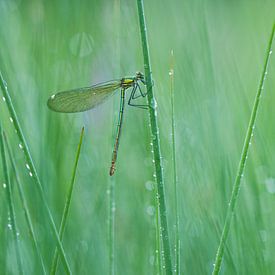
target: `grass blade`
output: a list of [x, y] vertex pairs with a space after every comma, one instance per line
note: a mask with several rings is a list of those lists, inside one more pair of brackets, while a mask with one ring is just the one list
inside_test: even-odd
[[163, 252], [166, 274], [172, 274], [171, 256], [170, 249], [169, 237], [167, 215], [165, 196], [164, 184], [163, 179], [161, 157], [160, 148], [159, 133], [157, 121], [156, 106], [156, 102], [154, 96], [152, 87], [153, 85], [151, 72], [151, 68], [149, 56], [149, 51], [147, 39], [146, 25], [145, 21], [143, 0], [137, 0], [138, 11], [140, 30], [144, 61], [144, 67], [146, 84], [149, 115], [151, 128], [151, 136], [153, 147], [153, 155], [155, 167], [156, 178], [159, 207], [160, 218], [160, 222], [163, 245]]
[[4, 133], [2, 128], [0, 124], [0, 148], [2, 159], [2, 163], [4, 175], [5, 182], [6, 186], [5, 187], [7, 198], [9, 210], [10, 218], [10, 222], [11, 228], [15, 242], [15, 250], [19, 274], [23, 274], [22, 259], [19, 247], [19, 237], [16, 222], [15, 214], [12, 195], [11, 188], [11, 186], [9, 177], [7, 163], [5, 150], [4, 139]]
[[43, 260], [42, 256], [39, 250], [38, 245], [35, 234], [34, 232], [30, 214], [25, 197], [25, 195], [20, 183], [19, 178], [16, 167], [12, 151], [7, 138], [4, 131], [4, 139], [9, 157], [10, 159], [12, 169], [13, 169], [18, 190], [20, 199], [22, 204], [29, 231], [34, 248], [40, 261], [43, 274], [47, 274]]
[[38, 189], [38, 192], [41, 198], [41, 200], [45, 208], [53, 234], [55, 238], [58, 249], [60, 254], [67, 274], [71, 274], [68, 262], [61, 242], [59, 238], [57, 230], [46, 199], [44, 193], [41, 183], [35, 168], [31, 155], [29, 150], [18, 119], [14, 108], [12, 102], [11, 98], [8, 91], [7, 85], [2, 76], [0, 71], [0, 86], [2, 90], [9, 112], [11, 118], [20, 142], [20, 147], [23, 151], [26, 161], [30, 168], [30, 175], [33, 179]]
[[[73, 172], [71, 182], [69, 188], [67, 197], [62, 217], [61, 224], [59, 232], [59, 237], [61, 241], [62, 241], [64, 233], [70, 206], [72, 195], [74, 185], [75, 181], [76, 172], [80, 154], [82, 143], [84, 131], [84, 127], [82, 127], [79, 143], [77, 149], [75, 161], [73, 169]], [[56, 274], [58, 263], [59, 256], [58, 251], [56, 248], [55, 251], [51, 269], [51, 275]]]
[[172, 114], [171, 119], [171, 123], [172, 127], [171, 131], [172, 141], [172, 151], [173, 171], [174, 191], [175, 213], [175, 246], [174, 250], [175, 256], [175, 261], [174, 270], [175, 274], [180, 274], [180, 248], [179, 227], [179, 223], [178, 202], [178, 183], [177, 174], [176, 155], [175, 134], [175, 122], [174, 101], [174, 54], [172, 49], [171, 54], [171, 66], [169, 74], [170, 76], [170, 86], [171, 106]]
[[112, 178], [110, 180], [110, 184], [108, 192], [109, 197], [108, 200], [109, 204], [108, 209], [109, 209], [108, 218], [108, 242], [109, 250], [108, 248], [109, 256], [109, 273], [110, 275], [114, 275], [115, 273], [115, 251], [114, 247], [115, 237], [115, 180], [116, 179]]
[[[161, 271], [161, 266], [162, 262], [161, 259], [161, 255], [160, 251], [161, 247], [160, 229], [159, 222], [160, 218], [159, 217], [159, 207], [156, 207], [156, 214], [155, 212], [156, 222], [155, 224], [156, 228], [156, 238], [155, 243], [156, 241], [155, 258], [156, 258], [155, 263], [155, 274], [159, 274], [158, 275], [162, 274]], [[158, 205], [158, 194], [155, 199], [156, 201], [156, 205]]]
[[213, 272], [212, 274], [214, 275], [218, 274], [220, 270], [225, 248], [226, 242], [230, 228], [231, 223], [232, 219], [235, 209], [236, 203], [238, 196], [245, 166], [249, 148], [251, 141], [252, 136], [259, 104], [261, 95], [263, 90], [265, 81], [266, 79], [267, 71], [272, 51], [272, 46], [274, 37], [275, 27], [275, 22], [273, 26], [265, 58], [264, 68], [263, 69], [259, 86], [255, 99], [250, 119], [242, 151], [241, 157], [238, 168], [236, 177], [231, 196], [228, 208], [225, 222], [218, 249], [216, 256]]

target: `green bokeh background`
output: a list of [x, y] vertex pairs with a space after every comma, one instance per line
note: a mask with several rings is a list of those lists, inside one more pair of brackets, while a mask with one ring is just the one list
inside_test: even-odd
[[[147, 112], [136, 108], [126, 107], [116, 174], [111, 180], [108, 174], [119, 106], [119, 93], [103, 104], [88, 112], [76, 114], [60, 114], [49, 111], [46, 104], [47, 98], [55, 91], [85, 86], [107, 80], [134, 75], [137, 70], [143, 71], [143, 65], [136, 2], [123, 0], [106, 1], [38, 1], [0, 0], [0, 69], [6, 81], [56, 224], [59, 225], [70, 180], [81, 127], [85, 125], [85, 133], [68, 222], [63, 243], [73, 274], [108, 274], [109, 256], [108, 229], [108, 203], [111, 183], [115, 185], [115, 274], [154, 274], [155, 240], [155, 197], [150, 135]], [[275, 2], [271, 0], [213, 1], [167, 1], [147, 0], [145, 10], [159, 125], [171, 243], [174, 247], [174, 212], [170, 90], [169, 74], [172, 49], [174, 53], [176, 148], [181, 249], [181, 274], [211, 274], [228, 204], [255, 95], [258, 87], [275, 12]], [[275, 274], [274, 238], [275, 180], [275, 114], [274, 110], [275, 60], [272, 56], [262, 98], [235, 214], [226, 249], [221, 274]], [[30, 177], [4, 102], [0, 99], [0, 118], [12, 146], [22, 186], [26, 194], [41, 252], [49, 270], [54, 250], [54, 240], [34, 183]], [[8, 227], [8, 211], [4, 189], [0, 193], [0, 274], [18, 274], [12, 235]], [[25, 274], [41, 274], [41, 268], [32, 247], [17, 189], [14, 187], [14, 199]], [[64, 269], [60, 263], [58, 272], [63, 275]], [[4, 182], [2, 170], [0, 170], [0, 182]], [[10, 170], [12, 184], [15, 179]]]

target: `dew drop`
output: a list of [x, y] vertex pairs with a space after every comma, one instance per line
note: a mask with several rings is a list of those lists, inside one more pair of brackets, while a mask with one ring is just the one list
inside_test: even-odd
[[18, 232], [17, 231], [16, 236], [19, 236], [21, 234]]
[[55, 98], [55, 94], [54, 93], [51, 97], [51, 99], [54, 99]]
[[154, 206], [148, 206], [146, 210], [146, 212], [149, 216], [153, 216], [155, 214], [155, 210]]
[[2, 99], [5, 103], [6, 99], [3, 95]]
[[23, 149], [23, 146], [20, 142], [19, 144], [19, 148], [22, 149]]
[[30, 166], [26, 163], [26, 167], [29, 171], [30, 170]]
[[6, 188], [7, 186], [4, 182], [3, 184], [3, 188]]
[[13, 120], [11, 116], [9, 119], [12, 124], [13, 122]]
[[30, 171], [29, 173], [29, 176], [32, 177], [33, 177], [33, 175]]
[[145, 183], [145, 187], [148, 191], [152, 191], [154, 188], [154, 182], [150, 181], [148, 181]]
[[270, 50], [269, 54], [271, 55], [272, 54], [272, 50]]
[[7, 225], [8, 229], [10, 229], [11, 231], [12, 227], [12, 226], [9, 222]]
[[157, 103], [155, 99], [153, 98], [152, 97], [150, 104], [150, 106], [154, 109], [158, 108], [157, 107]]

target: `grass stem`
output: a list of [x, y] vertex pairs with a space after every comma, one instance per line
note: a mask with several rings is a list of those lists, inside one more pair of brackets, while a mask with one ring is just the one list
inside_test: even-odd
[[[61, 241], [62, 241], [64, 234], [65, 228], [67, 221], [69, 211], [69, 207], [70, 207], [73, 190], [74, 185], [75, 181], [76, 172], [78, 164], [81, 149], [84, 132], [84, 127], [82, 127], [79, 143], [77, 149], [75, 161], [71, 180], [69, 188], [65, 205], [63, 212], [59, 233], [59, 237]], [[51, 273], [49, 274], [53, 275], [56, 274], [58, 264], [59, 256], [57, 248], [55, 250], [54, 257], [52, 262]]]
[[43, 274], [47, 274], [42, 256], [39, 250], [39, 249], [36, 237], [34, 232], [33, 225], [31, 219], [30, 211], [29, 211], [25, 195], [21, 185], [16, 167], [13, 154], [12, 153], [11, 147], [7, 138], [4, 131], [4, 139], [9, 157], [11, 165], [12, 168], [15, 176], [15, 180], [17, 185], [18, 190], [20, 199], [21, 201], [25, 216], [28, 228], [33, 245], [39, 259], [41, 266]]
[[155, 167], [155, 179], [157, 184], [158, 196], [160, 219], [160, 229], [162, 237], [163, 245], [163, 255], [164, 259], [166, 274], [172, 274], [171, 258], [169, 237], [167, 215], [163, 177], [161, 156], [160, 149], [159, 131], [157, 122], [156, 103], [153, 92], [153, 86], [150, 61], [149, 56], [149, 49], [147, 39], [147, 35], [145, 19], [144, 10], [143, 0], [137, 0], [139, 22], [144, 61], [144, 68], [146, 84], [149, 115], [150, 123], [151, 127], [151, 136], [153, 147], [153, 155]]
[[214, 267], [212, 274], [215, 275], [219, 274], [221, 267], [221, 265], [224, 254], [225, 247], [229, 232], [233, 216], [235, 211], [236, 203], [238, 196], [241, 184], [241, 180], [243, 176], [244, 170], [246, 164], [246, 160], [248, 155], [249, 148], [253, 134], [254, 127], [259, 104], [264, 85], [266, 79], [267, 71], [272, 51], [272, 46], [274, 37], [275, 27], [275, 22], [273, 26], [265, 58], [265, 61], [258, 90], [255, 99], [250, 119], [248, 126], [240, 160], [235, 181], [230, 199], [225, 222], [219, 244], [216, 256]]
[[30, 175], [33, 179], [37, 188], [42, 202], [46, 210], [51, 229], [55, 238], [55, 240], [67, 274], [71, 274], [70, 268], [61, 242], [59, 238], [58, 233], [45, 196], [42, 186], [35, 167], [28, 147], [20, 124], [17, 115], [13, 106], [11, 98], [8, 89], [7, 84], [3, 78], [3, 77], [0, 71], [0, 87], [2, 90], [4, 98], [8, 108], [11, 119], [13, 122], [14, 127], [20, 141], [19, 146], [23, 151], [26, 161], [30, 168]]
[[20, 274], [24, 274], [23, 269], [22, 263], [22, 259], [19, 247], [19, 234], [16, 223], [16, 220], [14, 207], [12, 195], [11, 186], [8, 170], [4, 140], [4, 132], [1, 125], [0, 126], [0, 150], [2, 158], [2, 163], [4, 175], [5, 184], [4, 187], [6, 191], [8, 206], [9, 210], [10, 224], [9, 224], [12, 231], [14, 240], [16, 257], [17, 261], [18, 269], [18, 273]]
[[172, 49], [171, 51], [171, 65], [169, 74], [170, 78], [170, 85], [171, 107], [171, 111], [172, 113], [171, 118], [171, 122], [172, 128], [171, 126], [172, 146], [172, 151], [173, 171], [174, 191], [175, 213], [175, 247], [174, 251], [175, 255], [175, 261], [174, 270], [175, 274], [180, 274], [180, 248], [179, 227], [179, 223], [178, 202], [178, 184], [177, 171], [176, 154], [175, 133], [175, 121], [174, 100], [174, 54]]

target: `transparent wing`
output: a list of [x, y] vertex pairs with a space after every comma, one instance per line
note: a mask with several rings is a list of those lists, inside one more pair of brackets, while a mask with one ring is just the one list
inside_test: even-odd
[[96, 106], [101, 103], [110, 96], [113, 95], [115, 90], [121, 86], [121, 81], [117, 80], [107, 82], [95, 85], [88, 87], [70, 90], [57, 93], [51, 96], [48, 100], [47, 104], [50, 109], [57, 112], [70, 113], [78, 112], [82, 112], [90, 109]]

